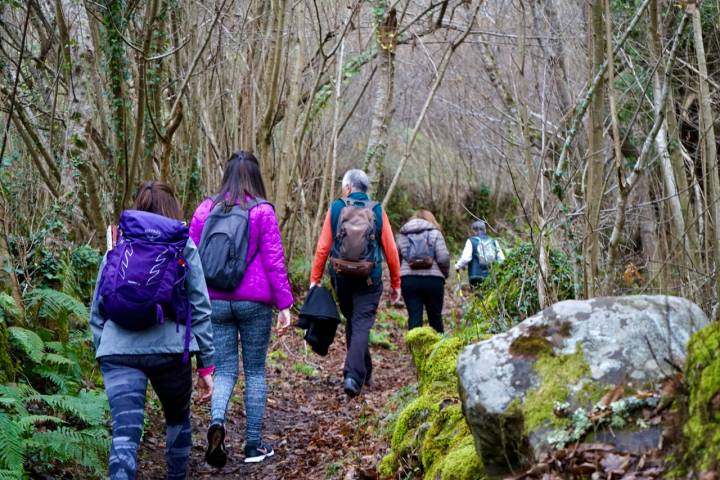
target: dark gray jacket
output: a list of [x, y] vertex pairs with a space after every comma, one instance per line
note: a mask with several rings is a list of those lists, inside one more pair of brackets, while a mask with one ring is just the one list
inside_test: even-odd
[[[124, 329], [111, 321], [107, 321], [100, 313], [98, 296], [95, 295], [91, 306], [90, 321], [97, 358], [110, 355], [119, 355], [183, 353], [185, 329], [184, 324], [178, 329], [174, 321], [169, 321], [141, 331], [132, 331]], [[197, 248], [192, 239], [188, 239], [184, 252], [185, 259], [189, 267], [186, 286], [192, 310], [192, 337], [190, 345], [190, 352], [198, 352], [198, 368], [213, 366], [214, 349], [213, 345], [211, 317], [211, 305]], [[105, 264], [104, 258], [98, 276], [98, 283]]]
[[[411, 219], [401, 228], [396, 238], [396, 243], [401, 262], [401, 277], [409, 275], [430, 276], [434, 276], [445, 278], [449, 277], [450, 263], [450, 255], [443, 236], [441, 232], [431, 223], [422, 219]], [[411, 269], [403, 255], [409, 247], [409, 242], [406, 235], [425, 230], [429, 230], [429, 243], [434, 246], [435, 256], [432, 267], [428, 269]]]

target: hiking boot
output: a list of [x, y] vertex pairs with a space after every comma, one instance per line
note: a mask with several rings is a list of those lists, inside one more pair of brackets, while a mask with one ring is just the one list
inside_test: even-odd
[[207, 435], [208, 444], [205, 456], [206, 463], [218, 469], [224, 467], [227, 461], [227, 455], [224, 444], [225, 432], [224, 426], [219, 423], [214, 423], [210, 425]]
[[356, 397], [360, 392], [361, 386], [351, 377], [346, 377], [343, 383], [343, 389], [346, 394], [351, 398]]
[[245, 453], [244, 463], [258, 463], [274, 455], [274, 451], [271, 445], [260, 442], [254, 445], [250, 444], [246, 445], [244, 449]]

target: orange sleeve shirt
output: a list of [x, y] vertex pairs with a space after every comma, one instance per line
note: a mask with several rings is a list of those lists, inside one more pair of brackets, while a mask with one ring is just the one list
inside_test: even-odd
[[[390, 273], [390, 284], [393, 289], [400, 288], [400, 262], [391, 226], [387, 215], [383, 209], [381, 240], [381, 244]], [[318, 241], [311, 271], [311, 283], [320, 283], [322, 279], [326, 262], [331, 250], [333, 241], [332, 234], [331, 216], [329, 211], [325, 219]]]

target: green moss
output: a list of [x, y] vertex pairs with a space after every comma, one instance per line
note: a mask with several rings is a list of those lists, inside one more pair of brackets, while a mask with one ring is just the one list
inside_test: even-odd
[[434, 345], [439, 341], [441, 337], [435, 330], [430, 327], [422, 327], [412, 329], [406, 334], [405, 339], [414, 361], [416, 367], [419, 373], [423, 368], [425, 359], [427, 359]]
[[551, 354], [553, 350], [553, 344], [543, 336], [520, 336], [511, 343], [509, 350], [511, 355], [521, 357], [529, 357], [534, 358], [544, 354]]
[[391, 451], [383, 457], [378, 466], [378, 472], [380, 476], [384, 478], [389, 477], [394, 477], [398, 467], [398, 461], [397, 457], [393, 451]]
[[690, 392], [687, 413], [687, 421], [683, 430], [685, 438], [685, 463], [690, 469], [699, 472], [716, 467], [720, 464], [720, 357], [718, 353], [720, 349], [720, 323], [713, 323], [694, 334], [689, 343], [686, 367], [686, 376]]
[[422, 435], [415, 431], [432, 416], [439, 408], [438, 399], [428, 395], [421, 395], [407, 406], [400, 414], [396, 422], [391, 441], [391, 446], [394, 451], [400, 455], [404, 453], [415, 443], [419, 446], [422, 442]]
[[553, 412], [555, 402], [566, 402], [570, 394], [570, 388], [579, 383], [583, 377], [589, 376], [590, 369], [579, 346], [577, 352], [571, 355], [542, 355], [535, 363], [534, 368], [540, 379], [540, 387], [529, 390], [522, 408], [526, 433], [547, 424], [558, 427], [567, 425], [567, 419], [558, 418]]
[[391, 440], [391, 451], [383, 458], [378, 466], [379, 475], [386, 477], [395, 476], [401, 466], [415, 468], [419, 458], [425, 480], [455, 479], [460, 480], [473, 480], [482, 478], [484, 471], [481, 460], [475, 451], [472, 435], [463, 415], [458, 393], [456, 367], [458, 356], [465, 344], [462, 339], [455, 337], [442, 337], [429, 327], [412, 329], [405, 337], [417, 368], [419, 383], [418, 387], [419, 397], [410, 402], [398, 415], [394, 422]]
[[8, 339], [7, 327], [4, 321], [0, 318], [0, 384], [12, 381], [14, 380], [15, 372], [15, 367], [8, 353], [10, 349]]
[[422, 393], [432, 390], [437, 390], [445, 392], [457, 392], [457, 384], [458, 380], [456, 372], [458, 357], [465, 344], [461, 339], [453, 337], [441, 339], [434, 344], [423, 364], [423, 368], [419, 369], [420, 391]]
[[471, 442], [468, 444], [464, 445], [449, 452], [443, 462], [442, 468], [440, 471], [440, 480], [481, 480], [485, 478], [485, 473], [482, 459], [477, 455], [474, 446]]
[[432, 470], [433, 465], [438, 463], [458, 441], [471, 434], [469, 428], [463, 417], [461, 406], [458, 402], [444, 407], [435, 415], [423, 441], [421, 452], [421, 461], [424, 469], [427, 473]]

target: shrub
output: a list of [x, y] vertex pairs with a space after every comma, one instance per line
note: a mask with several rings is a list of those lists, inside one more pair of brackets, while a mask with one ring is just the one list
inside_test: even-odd
[[[504, 331], [540, 310], [537, 288], [538, 267], [534, 247], [531, 242], [521, 241], [507, 252], [506, 259], [502, 264], [497, 263], [492, 266], [490, 275], [469, 302], [464, 316], [466, 324], [470, 326], [480, 335]], [[566, 254], [557, 250], [550, 250], [549, 254], [551, 271], [550, 283], [559, 301], [573, 298], [572, 266]]]

